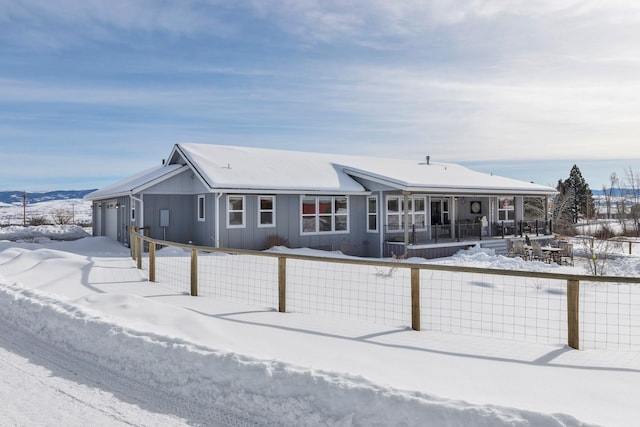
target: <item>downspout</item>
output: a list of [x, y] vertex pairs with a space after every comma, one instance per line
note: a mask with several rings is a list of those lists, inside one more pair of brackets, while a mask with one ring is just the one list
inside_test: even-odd
[[382, 257], [384, 253], [384, 244], [385, 232], [383, 229], [383, 215], [386, 215], [386, 210], [384, 213], [382, 207], [386, 206], [383, 201], [382, 195], [382, 191], [378, 191], [378, 201], [379, 205], [376, 208], [379, 213], [377, 216], [377, 224], [379, 232], [379, 257]]
[[220, 215], [219, 208], [220, 210], [220, 205], [219, 201], [223, 194], [224, 193], [214, 193], [215, 197], [214, 210], [215, 234], [215, 248], [220, 248]]

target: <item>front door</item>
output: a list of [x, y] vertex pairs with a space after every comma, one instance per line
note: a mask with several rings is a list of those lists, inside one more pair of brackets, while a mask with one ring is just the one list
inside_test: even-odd
[[432, 238], [445, 236], [449, 236], [451, 233], [449, 226], [450, 226], [449, 210], [449, 198], [432, 198], [430, 207], [431, 209], [430, 216], [431, 214], [431, 230]]

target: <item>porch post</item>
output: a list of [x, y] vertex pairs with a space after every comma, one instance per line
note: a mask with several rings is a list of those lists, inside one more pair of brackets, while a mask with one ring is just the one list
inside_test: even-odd
[[450, 238], [454, 240], [456, 236], [455, 232], [457, 213], [457, 197], [451, 196], [449, 199], [449, 214], [450, 234]]
[[[544, 216], [545, 220], [544, 231], [545, 236], [547, 233], [547, 227], [549, 223], [549, 214], [548, 210], [549, 203], [549, 199], [548, 195], [545, 195], [544, 200]], [[549, 234], [553, 233], [552, 232], [551, 227], [549, 227]]]
[[409, 219], [408, 210], [408, 203], [409, 197], [408, 197], [410, 193], [406, 191], [403, 191], [404, 199], [404, 239], [405, 257], [409, 256], [408, 255], [409, 232], [408, 223], [408, 217]]

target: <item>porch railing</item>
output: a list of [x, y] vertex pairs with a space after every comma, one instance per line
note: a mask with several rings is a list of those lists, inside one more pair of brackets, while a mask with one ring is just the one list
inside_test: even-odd
[[553, 225], [552, 220], [544, 221], [546, 220], [528, 220], [526, 221], [501, 221], [495, 224], [495, 235], [503, 237], [508, 236], [518, 236], [522, 237], [526, 235], [534, 236], [545, 235], [549, 235], [553, 234]]
[[[430, 230], [421, 225], [412, 225], [409, 230], [409, 244], [436, 244], [442, 242], [449, 242], [471, 240], [482, 240], [489, 237], [526, 236], [541, 236], [553, 234], [553, 225], [551, 220], [529, 220], [525, 221], [500, 221], [490, 226], [477, 221], [459, 221], [454, 224], [436, 224], [430, 226]], [[386, 241], [404, 242], [404, 230], [395, 225], [391, 226], [387, 225], [384, 228]]]

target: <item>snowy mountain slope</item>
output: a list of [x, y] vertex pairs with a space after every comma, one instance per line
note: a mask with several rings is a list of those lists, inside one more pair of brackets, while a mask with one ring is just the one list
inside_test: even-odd
[[60, 223], [60, 218], [67, 222], [75, 224], [86, 224], [92, 221], [91, 202], [85, 201], [82, 197], [93, 190], [81, 190], [79, 191], [58, 191], [43, 193], [27, 193], [26, 207], [24, 204], [22, 192], [0, 192], [0, 226], [17, 225], [28, 224], [33, 217], [44, 218], [48, 223]]
[[[40, 192], [27, 192], [26, 196], [28, 204], [40, 203], [43, 202], [61, 200], [82, 199], [87, 194], [96, 190], [54, 190], [56, 191]], [[13, 204], [17, 204], [22, 205], [23, 203], [24, 191], [0, 191], [0, 203]]]

